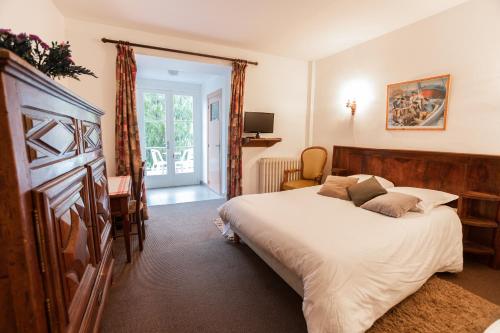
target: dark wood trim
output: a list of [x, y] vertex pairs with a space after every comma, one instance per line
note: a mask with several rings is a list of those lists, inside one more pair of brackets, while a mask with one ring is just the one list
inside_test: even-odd
[[258, 65], [258, 62], [241, 59], [227, 57], [207, 54], [203, 53], [174, 49], [143, 44], [135, 43], [126, 41], [107, 39], [109, 38], [103, 38], [100, 40], [104, 43], [123, 44], [136, 47], [151, 49], [169, 52], [189, 55], [201, 57], [211, 58], [220, 60], [224, 60], [233, 62], [236, 61], [241, 61], [253, 65]]
[[372, 148], [341, 146], [333, 146], [332, 168], [341, 168], [346, 169], [348, 174], [362, 173], [379, 175], [390, 180], [398, 186], [404, 186], [421, 187], [445, 191], [459, 195], [468, 191], [473, 191], [500, 195], [500, 156], [475, 154], [444, 152]]
[[259, 138], [249, 137], [245, 137], [243, 138], [242, 139], [242, 147], [270, 147], [282, 141], [282, 139], [280, 138]]
[[332, 168], [331, 171], [331, 175], [334, 176], [345, 176], [347, 172], [347, 170], [342, 168]]

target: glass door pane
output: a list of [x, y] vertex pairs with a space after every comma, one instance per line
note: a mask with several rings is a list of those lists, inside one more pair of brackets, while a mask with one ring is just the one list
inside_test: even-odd
[[193, 124], [194, 102], [193, 96], [187, 95], [177, 95], [173, 94], [173, 121], [175, 150], [174, 154], [175, 174], [181, 174], [194, 173], [194, 128]]
[[167, 175], [168, 171], [167, 154], [168, 154], [167, 137], [167, 120], [166, 99], [166, 95], [162, 93], [150, 92], [143, 93], [144, 107], [144, 121], [145, 141], [146, 163], [146, 176], [154, 176]]

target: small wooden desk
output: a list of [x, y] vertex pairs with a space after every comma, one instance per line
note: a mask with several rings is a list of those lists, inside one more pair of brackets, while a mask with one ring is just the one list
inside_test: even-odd
[[130, 176], [120, 176], [116, 177], [108, 177], [108, 183], [111, 211], [111, 216], [121, 216], [123, 220], [123, 227], [127, 260], [127, 262], [131, 262], [130, 233], [129, 204], [132, 193], [132, 182]]

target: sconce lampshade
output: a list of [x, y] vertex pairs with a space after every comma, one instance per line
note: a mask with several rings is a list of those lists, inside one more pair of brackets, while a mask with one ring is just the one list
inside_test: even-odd
[[355, 115], [356, 107], [356, 101], [354, 100], [350, 101], [349, 99], [346, 104], [346, 108], [347, 107], [351, 109], [351, 112], [353, 116]]

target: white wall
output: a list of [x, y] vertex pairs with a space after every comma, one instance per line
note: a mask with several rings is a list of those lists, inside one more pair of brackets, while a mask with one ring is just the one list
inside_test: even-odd
[[[0, 0], [0, 28], [10, 29], [16, 34], [24, 32], [28, 34], [32, 34], [37, 35], [48, 44], [52, 41], [66, 41], [65, 30], [65, 18], [56, 7], [51, 0]], [[68, 81], [73, 79], [57, 79], [58, 82], [66, 86], [68, 85]]]
[[257, 59], [259, 63], [258, 70], [251, 67], [247, 75], [247, 81], [245, 93], [245, 111], [258, 112], [271, 112], [275, 113], [273, 134], [263, 134], [262, 137], [281, 137], [283, 141], [269, 148], [243, 148], [243, 193], [258, 193], [258, 160], [263, 157], [274, 157], [287, 156], [298, 157], [305, 146], [306, 138], [306, 126], [307, 94], [308, 86], [307, 82], [308, 70], [308, 62], [301, 62], [284, 58], [268, 56]]
[[[258, 191], [258, 175], [257, 162], [260, 157], [269, 155], [290, 156], [297, 156], [305, 144], [305, 125], [307, 102], [307, 62], [213, 44], [194, 41], [117, 27], [66, 18], [66, 36], [73, 46], [75, 62], [94, 70], [99, 77], [98, 79], [83, 77], [81, 81], [70, 81], [70, 88], [88, 100], [106, 111], [103, 121], [103, 133], [104, 149], [110, 174], [115, 171], [114, 149], [114, 130], [115, 119], [114, 110], [115, 88], [115, 47], [111, 44], [104, 44], [100, 41], [101, 37], [126, 40], [142, 43], [216, 54], [258, 61], [258, 66], [248, 65], [245, 98], [245, 110], [275, 112], [275, 136], [283, 137], [283, 142], [269, 149], [257, 148], [245, 148], [243, 159], [243, 188], [245, 193], [253, 193]], [[190, 58], [186, 56], [136, 48], [136, 53], [183, 59], [197, 60], [222, 64], [220, 62], [202, 58]]]
[[[316, 62], [316, 78], [315, 107], [313, 121], [313, 143], [331, 148], [333, 144], [373, 147], [495, 154], [500, 154], [500, 44], [500, 0], [474, 0], [437, 15], [332, 56]], [[451, 90], [446, 131], [385, 131], [386, 89], [387, 84], [447, 73], [451, 73]], [[358, 109], [354, 118], [345, 106], [350, 86], [354, 88], [354, 95], [357, 99]]]
[[37, 35], [50, 44], [49, 41], [65, 41], [64, 17], [55, 6], [51, 0], [0, 0], [0, 28], [8, 28], [12, 29], [14, 33], [19, 33], [24, 32]]

